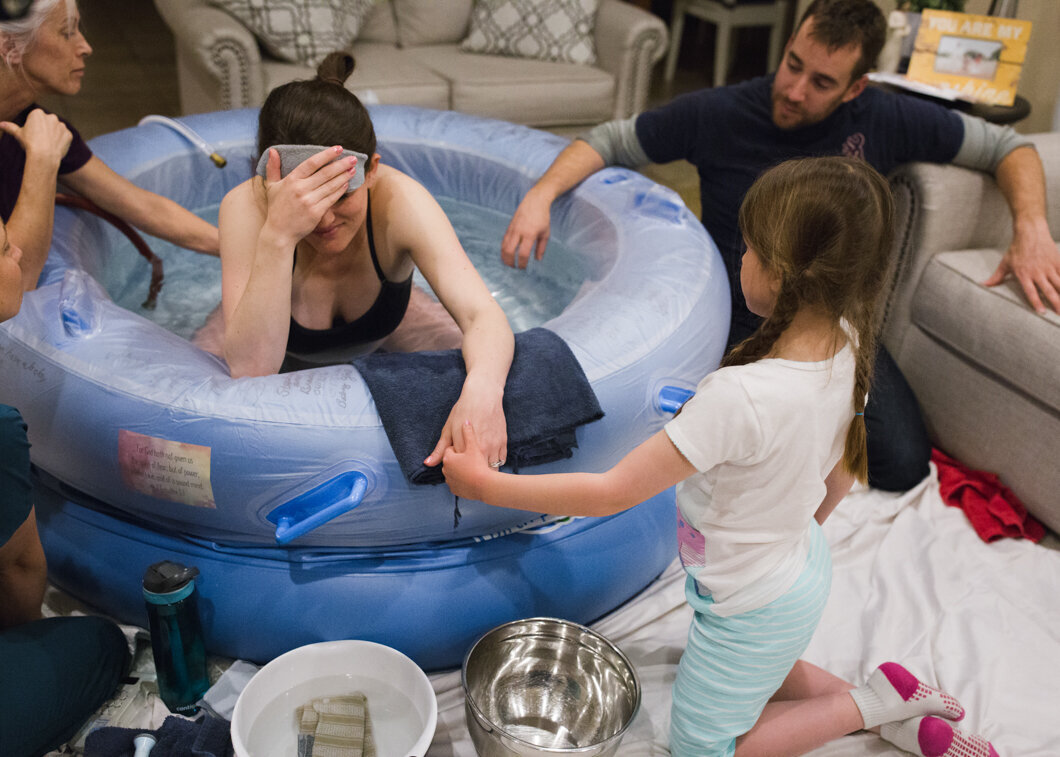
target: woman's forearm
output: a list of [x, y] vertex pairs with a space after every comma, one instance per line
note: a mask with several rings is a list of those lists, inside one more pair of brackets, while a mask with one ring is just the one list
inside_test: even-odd
[[126, 218], [133, 226], [147, 233], [169, 241], [181, 247], [217, 256], [219, 252], [218, 231], [216, 227], [169, 199], [141, 189], [144, 194], [139, 202], [132, 205]]
[[82, 168], [63, 177], [63, 183], [108, 212], [112, 213], [140, 230], [186, 248], [217, 255], [219, 248], [218, 229], [171, 200], [137, 186], [111, 169], [97, 157], [93, 157]]
[[22, 183], [16, 204], [7, 224], [7, 231], [10, 241], [23, 251], [21, 262], [23, 291], [35, 289], [50, 248], [53, 227], [56, 181], [59, 161], [47, 157], [38, 159], [27, 155]]
[[462, 350], [467, 374], [464, 387], [475, 386], [482, 388], [492, 387], [502, 392], [509, 372], [514, 351], [514, 337], [503, 311], [497, 303], [493, 300], [474, 315], [464, 330]]
[[276, 312], [283, 308], [258, 308], [258, 299], [252, 296], [250, 301], [242, 302], [230, 318], [226, 318], [224, 340], [224, 356], [229, 368], [232, 378], [272, 375], [279, 372], [285, 356], [289, 329], [289, 311], [285, 322], [281, 325]]
[[254, 258], [249, 277], [234, 307], [226, 310], [224, 348], [225, 355], [232, 377], [271, 375], [278, 372], [285, 356], [291, 316], [293, 246], [272, 238], [263, 230]]

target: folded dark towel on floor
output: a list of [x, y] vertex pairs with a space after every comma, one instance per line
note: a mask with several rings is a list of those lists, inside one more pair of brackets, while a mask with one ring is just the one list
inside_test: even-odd
[[150, 753], [152, 757], [231, 757], [233, 753], [230, 722], [226, 720], [208, 715], [195, 721], [175, 716], [167, 717], [160, 728], [154, 731], [109, 727], [103, 727], [91, 732], [86, 738], [84, 753], [85, 757], [133, 757], [135, 752], [134, 739], [142, 733], [149, 733], [155, 737], [156, 743]]
[[[514, 359], [505, 385], [503, 403], [508, 435], [506, 466], [517, 472], [522, 467], [569, 458], [577, 444], [575, 434], [576, 427], [603, 417], [602, 409], [582, 369], [565, 341], [553, 332], [539, 327], [515, 335]], [[444, 482], [441, 465], [429, 468], [422, 463], [436, 444], [450, 412], [459, 397], [466, 375], [461, 350], [403, 353], [375, 353], [352, 361], [369, 387], [393, 451], [407, 479], [414, 484], [435, 484]]]
[[947, 505], [961, 508], [980, 538], [988, 542], [1004, 537], [1025, 538], [1034, 542], [1040, 541], [1046, 532], [1044, 526], [1028, 512], [1017, 496], [1009, 489], [1003, 485], [995, 474], [971, 469], [937, 449], [932, 450], [932, 461], [936, 464], [940, 486], [940, 494]]

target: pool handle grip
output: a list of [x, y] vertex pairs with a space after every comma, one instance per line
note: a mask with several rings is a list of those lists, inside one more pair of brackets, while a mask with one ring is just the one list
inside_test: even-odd
[[692, 390], [672, 385], [665, 385], [659, 390], [657, 400], [658, 407], [661, 411], [669, 413], [676, 413], [683, 405], [688, 400], [696, 393]]
[[[271, 513], [269, 519], [276, 523], [275, 536], [277, 544], [284, 545], [335, 518], [354, 509], [363, 501], [368, 489], [368, 478], [363, 474], [355, 471], [343, 474], [279, 507]], [[334, 499], [337, 489], [340, 498]]]

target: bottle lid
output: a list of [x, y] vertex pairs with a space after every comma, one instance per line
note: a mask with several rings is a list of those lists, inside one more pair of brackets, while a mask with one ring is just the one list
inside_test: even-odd
[[169, 594], [180, 591], [186, 587], [190, 593], [190, 584], [199, 573], [197, 567], [188, 567], [181, 564], [166, 560], [151, 565], [146, 570], [143, 579], [143, 589], [145, 594]]

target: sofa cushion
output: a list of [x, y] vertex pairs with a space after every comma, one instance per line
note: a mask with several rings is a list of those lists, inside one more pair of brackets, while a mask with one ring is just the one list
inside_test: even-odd
[[1057, 379], [1057, 367], [1060, 363], [1060, 316], [1050, 311], [1041, 316], [1028, 307], [1019, 284], [1011, 279], [996, 287], [988, 288], [979, 283], [991, 276], [1001, 258], [1001, 251], [977, 249], [936, 254], [926, 267], [916, 289], [912, 311], [912, 323], [973, 364], [1056, 411], [1060, 411], [1060, 383]]
[[[356, 61], [355, 70], [346, 82], [347, 88], [356, 93], [367, 103], [402, 104], [449, 110], [449, 83], [411, 57], [391, 45], [379, 43], [355, 42], [351, 49]], [[292, 80], [313, 77], [313, 71], [295, 64], [270, 62], [264, 64], [265, 91]]]
[[593, 34], [598, 0], [476, 0], [471, 16], [469, 32], [461, 47], [464, 51], [590, 65], [596, 62], [596, 52]]
[[392, 0], [398, 29], [399, 43], [402, 47], [412, 47], [437, 44], [456, 43], [466, 37], [473, 0]]
[[398, 45], [398, 36], [395, 18], [394, 3], [390, 0], [376, 0], [374, 7], [365, 17], [358, 34], [354, 37], [357, 41], [387, 43], [393, 45]]
[[404, 51], [451, 83], [451, 109], [479, 116], [496, 118], [534, 126], [549, 126], [559, 124], [595, 124], [611, 118], [615, 83], [611, 74], [595, 67], [493, 56], [485, 63], [482, 55], [462, 52], [456, 45], [409, 48]]
[[282, 60], [316, 66], [332, 51], [345, 49], [358, 34], [363, 20], [374, 8], [376, 0], [349, 0], [339, 4], [331, 0], [209, 0], [209, 3], [227, 12], [249, 28], [269, 52]]

